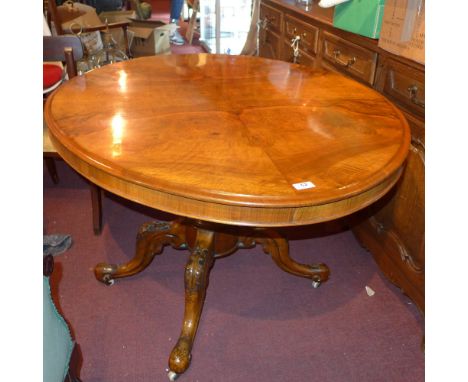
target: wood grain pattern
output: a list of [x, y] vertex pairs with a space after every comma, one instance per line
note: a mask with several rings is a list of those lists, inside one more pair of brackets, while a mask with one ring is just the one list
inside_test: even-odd
[[[198, 54], [145, 57], [104, 67], [71, 80], [49, 97], [44, 111], [53, 142], [62, 157], [86, 177], [104, 188], [129, 199], [176, 214], [204, 220], [242, 225], [266, 226], [307, 224], [345, 215], [357, 210], [379, 198], [397, 181], [408, 150], [410, 138], [408, 124], [400, 111], [378, 93], [342, 76], [297, 65], [255, 57]], [[306, 181], [314, 182], [315, 188], [299, 191], [291, 185]]]

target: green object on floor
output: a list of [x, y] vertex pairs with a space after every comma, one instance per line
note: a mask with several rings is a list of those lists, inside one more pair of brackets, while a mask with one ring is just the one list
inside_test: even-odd
[[70, 235], [65, 234], [43, 235], [43, 238], [43, 311], [43, 382], [63, 382], [68, 375], [70, 360], [75, 344], [70, 332], [69, 327], [65, 320], [57, 309], [51, 293], [49, 276], [53, 270], [53, 255], [58, 255], [68, 250], [72, 244], [72, 239]]
[[378, 39], [380, 34], [385, 3], [385, 0], [350, 0], [352, 1], [337, 5], [334, 12], [333, 25], [337, 28], [375, 39]]
[[43, 382], [63, 382], [68, 372], [69, 364], [74, 345], [68, 326], [64, 319], [58, 312], [52, 299], [50, 290], [49, 277], [43, 276]]

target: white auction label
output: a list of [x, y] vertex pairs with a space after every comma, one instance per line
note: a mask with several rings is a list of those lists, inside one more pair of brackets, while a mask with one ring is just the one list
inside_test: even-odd
[[293, 187], [298, 190], [302, 190], [307, 189], [314, 188], [315, 186], [312, 182], [308, 181], [304, 182], [302, 182], [293, 184]]

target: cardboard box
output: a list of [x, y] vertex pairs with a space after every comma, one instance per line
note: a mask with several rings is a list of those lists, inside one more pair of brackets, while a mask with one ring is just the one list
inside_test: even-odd
[[387, 0], [384, 13], [380, 38], [378, 44], [379, 47], [397, 55], [402, 56], [422, 64], [425, 64], [425, 0]]
[[127, 21], [131, 22], [134, 18], [135, 20], [136, 15], [135, 11], [129, 10], [131, 11], [108, 11], [99, 13], [99, 17], [103, 24], [107, 18], [108, 23], [115, 23]]
[[128, 29], [134, 33], [133, 43], [131, 49], [134, 57], [147, 56], [161, 54], [171, 54], [169, 34], [172, 27], [164, 24], [160, 25], [138, 20], [134, 20]]
[[79, 30], [79, 27], [92, 27], [103, 24], [102, 23], [95, 10], [95, 8], [84, 4], [74, 2], [72, 6], [64, 5], [57, 7], [57, 11], [61, 13], [64, 17], [60, 20], [68, 20], [62, 23], [62, 28], [65, 33], [69, 33], [70, 29]]
[[333, 19], [333, 26], [354, 33], [375, 39], [379, 38], [384, 10], [385, 0], [352, 0], [335, 6], [335, 9]]

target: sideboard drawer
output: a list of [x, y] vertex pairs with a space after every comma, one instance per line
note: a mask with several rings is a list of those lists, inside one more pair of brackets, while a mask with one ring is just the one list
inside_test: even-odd
[[271, 31], [267, 29], [260, 29], [259, 34], [259, 56], [262, 57], [272, 59], [280, 59], [280, 37]]
[[271, 30], [277, 33], [281, 33], [282, 29], [281, 30], [282, 20], [282, 13], [278, 10], [267, 5], [262, 3], [260, 6], [260, 24], [261, 28]]
[[313, 25], [307, 24], [293, 17], [286, 15], [285, 18], [285, 37], [290, 41], [295, 38], [300, 37], [299, 44], [300, 49], [309, 54], [313, 55], [317, 54], [319, 29]]
[[385, 63], [384, 81], [382, 91], [383, 93], [409, 111], [417, 115], [424, 117], [425, 111], [425, 76], [423, 72], [399, 63], [389, 58]]
[[363, 81], [368, 84], [372, 85], [374, 81], [377, 61], [377, 53], [352, 43], [325, 31], [324, 33], [322, 49], [323, 59], [332, 65], [340, 71], [344, 73], [349, 74]]

